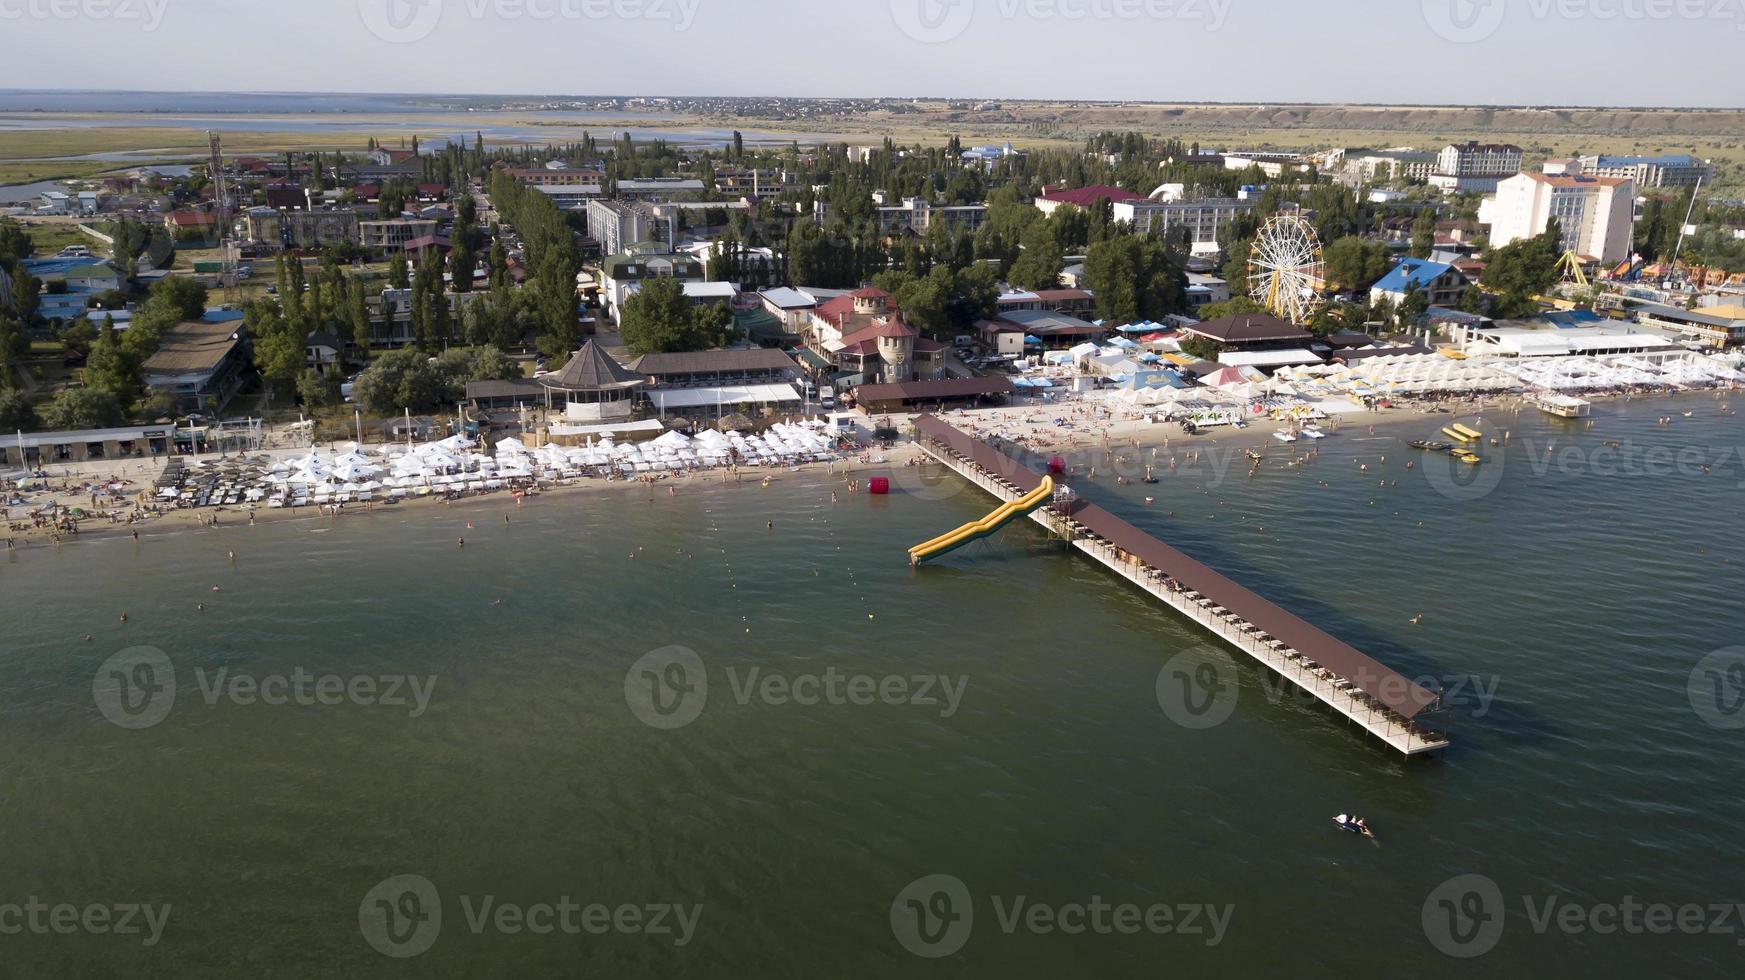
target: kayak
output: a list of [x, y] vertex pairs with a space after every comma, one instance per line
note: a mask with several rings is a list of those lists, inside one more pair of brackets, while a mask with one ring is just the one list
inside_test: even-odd
[[1370, 839], [1376, 839], [1376, 835], [1369, 828], [1355, 823], [1347, 819], [1343, 820], [1337, 816], [1332, 819], [1335, 825], [1348, 832], [1360, 835]]

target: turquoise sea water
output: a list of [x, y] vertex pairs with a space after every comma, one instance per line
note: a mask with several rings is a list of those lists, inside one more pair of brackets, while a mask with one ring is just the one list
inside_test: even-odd
[[[1230, 657], [1239, 686], [1228, 721], [1200, 731], [1178, 725], [1158, 706], [1159, 669], [1210, 638], [1027, 523], [915, 572], [905, 548], [989, 511], [993, 501], [957, 479], [901, 472], [890, 498], [852, 496], [825, 474], [778, 474], [772, 486], [701, 481], [669, 494], [627, 489], [303, 521], [33, 548], [0, 563], [0, 863], [0, 928], [7, 903], [171, 904], [161, 939], [51, 930], [0, 935], [0, 973], [22, 976], [1158, 976], [1541, 976], [1736, 976], [1744, 934], [1656, 935], [1534, 928], [1548, 898], [1582, 911], [1640, 903], [1711, 905], [1741, 900], [1742, 757], [1724, 669], [1719, 707], [1693, 708], [1691, 675], [1705, 656], [1745, 641], [1742, 426], [1712, 396], [1603, 405], [1591, 429], [1529, 414], [1486, 419], [1481, 429], [1511, 434], [1477, 473], [1438, 471], [1400, 442], [1437, 426], [1345, 427], [1304, 467], [1282, 465], [1303, 450], [1269, 445], [1255, 477], [1243, 458], [1180, 467], [1153, 486], [1077, 480], [1077, 489], [1410, 674], [1463, 686], [1449, 753], [1409, 764], [1320, 708], [1273, 694], [1257, 671]], [[702, 907], [688, 942], [637, 931], [543, 935], [469, 918], [485, 901]], [[1212, 906], [1230, 915], [1223, 935], [1063, 931], [1000, 916], [1021, 898], [1028, 905]], [[222, 677], [420, 678], [429, 704], [284, 704], [206, 692]], [[892, 904], [912, 881], [937, 874], [960, 880], [974, 911], [967, 938], [950, 956], [917, 957], [893, 928]], [[424, 877], [442, 921], [418, 956], [393, 959], [372, 946], [359, 907], [386, 878]], [[158, 723], [133, 730], [109, 722], [115, 685], [92, 691], [105, 660], [140, 645], [160, 649], [175, 672], [174, 698]], [[1450, 958], [1437, 946], [1438, 886], [1467, 873], [1490, 879], [1502, 901], [1500, 938], [1477, 959]], [[752, 669], [785, 681], [839, 675], [916, 688], [932, 675], [963, 683], [960, 703], [795, 703], [773, 687], [741, 692]], [[708, 686], [696, 720], [672, 729], [643, 723], [639, 691], [666, 672], [675, 645], [695, 654]], [[1378, 844], [1339, 833], [1327, 817], [1352, 809], [1370, 818]], [[1621, 472], [1615, 454], [1654, 467], [1651, 476]]]

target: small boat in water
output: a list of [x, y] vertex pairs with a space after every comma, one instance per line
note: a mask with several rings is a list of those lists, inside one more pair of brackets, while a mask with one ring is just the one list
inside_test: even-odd
[[1454, 448], [1451, 443], [1433, 441], [1415, 440], [1408, 443], [1412, 448], [1432, 452], [1448, 452]]
[[1297, 437], [1288, 431], [1280, 430], [1272, 434], [1273, 438], [1284, 443], [1293, 443], [1297, 441]]
[[1573, 419], [1585, 418], [1591, 416], [1592, 404], [1586, 400], [1566, 395], [1553, 393], [1539, 396], [1532, 400], [1532, 404], [1543, 412], [1560, 418]]
[[1475, 453], [1467, 451], [1454, 453], [1454, 458], [1460, 462], [1470, 465], [1477, 465], [1483, 462], [1482, 457]]
[[1344, 814], [1339, 814], [1332, 819], [1335, 824], [1350, 833], [1357, 834], [1369, 839], [1376, 839], [1376, 836], [1361, 817], [1351, 816]]
[[1320, 440], [1326, 438], [1326, 434], [1316, 427], [1305, 427], [1299, 431], [1301, 436], [1312, 440]]

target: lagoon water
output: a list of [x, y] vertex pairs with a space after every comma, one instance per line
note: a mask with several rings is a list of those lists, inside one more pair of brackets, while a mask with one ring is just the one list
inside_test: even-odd
[[[905, 547], [989, 511], [992, 500], [953, 477], [901, 472], [891, 497], [831, 496], [831, 476], [781, 473], [772, 487], [698, 480], [676, 494], [628, 489], [426, 508], [38, 548], [0, 562], [0, 732], [11, 752], [0, 774], [0, 902], [171, 903], [162, 940], [90, 934], [0, 936], [6, 974], [24, 976], [1158, 976], [1673, 976], [1737, 976], [1745, 921], [1729, 936], [1539, 932], [1527, 906], [1741, 901], [1744, 754], [1724, 702], [1694, 709], [1690, 678], [1705, 655], [1745, 642], [1744, 428], [1710, 395], [1603, 405], [1591, 428], [1525, 413], [1482, 423], [1512, 438], [1462, 484], [1401, 444], [1437, 426], [1344, 427], [1307, 467], [1282, 467], [1299, 449], [1266, 445], [1264, 467], [1182, 467], [1154, 487], [1073, 480], [1081, 491], [1410, 674], [1464, 685], [1447, 755], [1408, 764], [1324, 711], [1271, 691], [1250, 665], [1207, 648], [1210, 638], [1027, 523], [917, 572], [905, 566]], [[487, 895], [496, 903], [701, 904], [694, 936], [528, 934], [469, 919]], [[1025, 902], [1231, 906], [1223, 936], [1007, 931], [1000, 910]], [[207, 693], [219, 670], [262, 679], [300, 669], [316, 676], [434, 678], [427, 705], [275, 705]], [[739, 690], [753, 668], [767, 674], [963, 677], [962, 704], [797, 704]], [[940, 873], [961, 879], [975, 906], [969, 938], [951, 957], [919, 959], [893, 934], [891, 903], [911, 881]], [[175, 668], [175, 697], [160, 723], [133, 731], [107, 722], [92, 691], [99, 664], [137, 644], [161, 649]], [[442, 923], [420, 956], [390, 959], [365, 941], [359, 903], [382, 880], [412, 873], [432, 882]], [[694, 651], [708, 678], [702, 712], [682, 728], [651, 728], [632, 710], [639, 657], [675, 645]], [[1437, 886], [1464, 873], [1487, 876], [1504, 900], [1496, 946], [1476, 960], [1448, 958], [1433, 941]], [[1158, 706], [1159, 670], [1183, 654], [1234, 669], [1237, 699], [1227, 722], [1200, 731], [1177, 724]], [[1620, 472], [1601, 440], [1620, 440], [1633, 460], [1688, 460], [1646, 476]], [[1336, 831], [1327, 817], [1355, 808], [1380, 831], [1375, 844]], [[1540, 465], [1552, 440], [1564, 461]]]

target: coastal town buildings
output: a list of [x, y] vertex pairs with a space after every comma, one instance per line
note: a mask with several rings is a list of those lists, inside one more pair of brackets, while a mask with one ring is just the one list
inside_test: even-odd
[[1611, 266], [1629, 258], [1633, 231], [1634, 185], [1625, 177], [1555, 176], [1536, 173], [1524, 173], [1502, 180], [1492, 201], [1487, 202], [1492, 228], [1491, 244], [1499, 247], [1544, 233], [1553, 218], [1561, 225], [1564, 249]]
[[1112, 206], [1114, 220], [1128, 223], [1133, 234], [1170, 236], [1185, 228], [1190, 244], [1198, 251], [1216, 251], [1220, 229], [1243, 214], [1253, 212], [1256, 202], [1227, 198], [1212, 198], [1196, 200], [1161, 200], [1135, 199], [1116, 201]]
[[1499, 182], [1520, 172], [1523, 159], [1523, 148], [1512, 144], [1482, 143], [1470, 140], [1463, 144], [1452, 144], [1440, 151], [1434, 172], [1429, 177], [1430, 184], [1446, 192], [1477, 192], [1488, 193], [1496, 190]]
[[1712, 181], [1716, 169], [1711, 162], [1700, 160], [1688, 154], [1655, 156], [1603, 155], [1588, 155], [1576, 158], [1571, 175], [1628, 179], [1638, 188], [1684, 187]]
[[1452, 306], [1458, 303], [1469, 283], [1467, 277], [1451, 264], [1407, 257], [1401, 260], [1370, 288], [1369, 302], [1373, 305], [1385, 301], [1397, 308], [1414, 295], [1422, 295], [1430, 306]]

